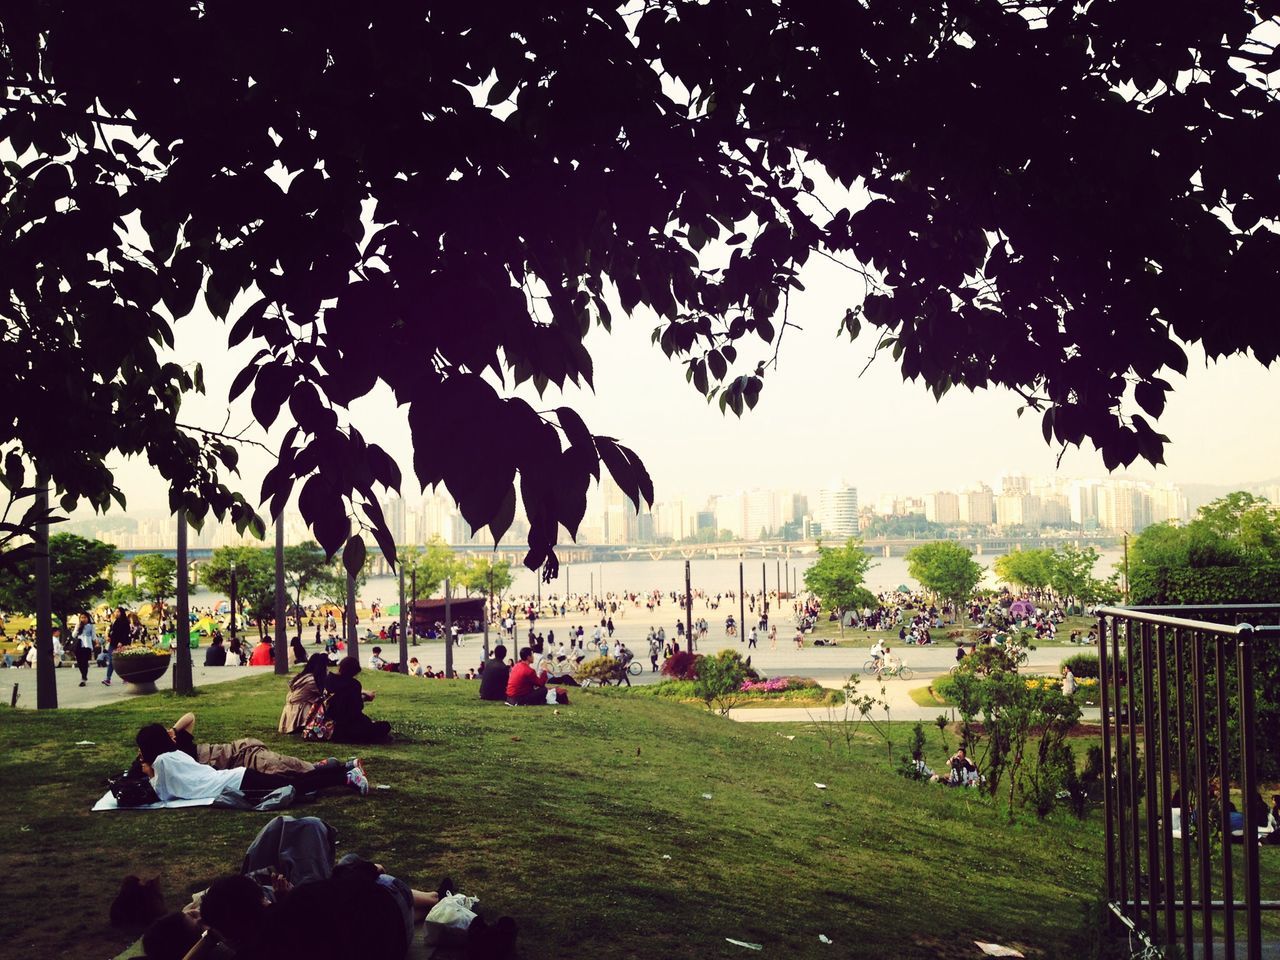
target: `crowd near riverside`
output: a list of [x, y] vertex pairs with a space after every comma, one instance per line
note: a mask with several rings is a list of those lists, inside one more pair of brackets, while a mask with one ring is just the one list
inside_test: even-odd
[[[346, 611], [327, 602], [295, 606], [286, 618], [290, 674], [284, 683], [277, 733], [296, 738], [299, 753], [326, 754], [309, 759], [270, 749], [250, 732], [226, 744], [198, 740], [196, 714], [146, 724], [135, 733], [136, 759], [100, 802], [120, 807], [204, 804], [272, 811], [323, 792], [346, 791], [367, 798], [371, 779], [359, 746], [396, 743], [396, 730], [378, 714], [377, 695], [360, 681], [365, 671], [406, 672], [410, 681], [433, 679], [474, 682], [479, 699], [518, 708], [567, 705], [592, 661], [612, 658], [624, 672], [655, 680], [671, 659], [714, 648], [740, 648], [742, 656], [768, 658], [781, 648], [793, 660], [825, 647], [868, 648], [878, 668], [895, 664], [892, 646], [964, 648], [1030, 638], [1052, 640], [1067, 614], [1059, 604], [1001, 589], [957, 608], [904, 585], [875, 595], [875, 604], [838, 614], [809, 593], [661, 590], [510, 596], [484, 603], [485, 623], [462, 618], [430, 622], [410, 619], [409, 656], [402, 671], [399, 611], [373, 596], [354, 610], [361, 657], [349, 651]], [[421, 923], [426, 933], [479, 960], [509, 956], [518, 937], [519, 925], [510, 916], [486, 916], [445, 877], [434, 891], [414, 890], [385, 867], [353, 857], [336, 858], [331, 827], [318, 817], [276, 818], [251, 843], [241, 870], [216, 880], [181, 911], [158, 916], [148, 912], [145, 894], [126, 882], [112, 910], [147, 922], [141, 945], [149, 960], [197, 960], [204, 957], [267, 958], [306, 944], [311, 957], [402, 960]], [[168, 651], [187, 633], [195, 663], [230, 676], [275, 664], [274, 623], [247, 618], [217, 598], [193, 608], [187, 630], [179, 632], [171, 608], [81, 611], [55, 638], [53, 654], [83, 686], [119, 687], [118, 666], [139, 651]], [[918, 758], [920, 777], [957, 787], [978, 786], [983, 776], [960, 749], [937, 774]], [[29, 627], [4, 634], [4, 667], [23, 671], [37, 662]], [[325, 923], [335, 897], [356, 908], [363, 921], [350, 929]], [[447, 676], [439, 650], [452, 644], [455, 669]], [[490, 647], [486, 652], [478, 641], [487, 624]]]

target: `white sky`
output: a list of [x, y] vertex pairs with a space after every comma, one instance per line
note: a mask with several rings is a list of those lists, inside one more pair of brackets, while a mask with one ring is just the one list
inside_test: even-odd
[[[808, 290], [792, 299], [791, 319], [805, 329], [787, 329], [777, 370], [770, 372], [758, 407], [739, 420], [706, 403], [684, 380], [684, 368], [648, 342], [656, 320], [640, 314], [630, 320], [616, 312], [613, 335], [594, 329], [587, 342], [595, 361], [596, 393], [571, 390], [563, 402], [552, 390], [534, 408], [574, 405], [595, 433], [616, 436], [641, 454], [652, 475], [658, 500], [762, 487], [807, 491], [843, 478], [858, 487], [863, 502], [885, 493], [922, 494], [1012, 472], [1049, 476], [1056, 472], [1057, 449], [1044, 445], [1036, 413], [1016, 417], [1017, 398], [1006, 392], [953, 390], [938, 404], [921, 384], [906, 383], [886, 352], [859, 376], [876, 340], [866, 329], [854, 344], [834, 336], [840, 316], [861, 298], [862, 286], [851, 273], [817, 258], [801, 275]], [[1271, 419], [1280, 389], [1280, 373], [1241, 356], [1211, 365], [1193, 348], [1188, 378], [1166, 373], [1175, 388], [1157, 428], [1171, 437], [1163, 470], [1135, 466], [1133, 475], [1179, 482], [1245, 484], [1280, 477], [1280, 435]], [[208, 397], [188, 400], [181, 419], [214, 428], [222, 425], [230, 381], [258, 347], [251, 341], [227, 351], [228, 327], [199, 312], [177, 324], [178, 359], [204, 362]], [[379, 443], [401, 461], [407, 498], [417, 496], [404, 411], [395, 407], [388, 390], [382, 388], [356, 405], [352, 417], [367, 439]], [[143, 461], [119, 462], [117, 476], [128, 498], [130, 513], [166, 512], [165, 486]], [[254, 502], [270, 458], [253, 448], [243, 449], [241, 490]], [[1060, 471], [1065, 476], [1106, 476], [1101, 459], [1093, 450], [1070, 450], [1063, 458]], [[761, 341], [740, 350], [740, 373], [772, 353]], [[233, 408], [232, 425], [249, 424], [247, 394]], [[271, 442], [287, 428], [288, 408], [268, 438], [256, 429], [248, 435]]]

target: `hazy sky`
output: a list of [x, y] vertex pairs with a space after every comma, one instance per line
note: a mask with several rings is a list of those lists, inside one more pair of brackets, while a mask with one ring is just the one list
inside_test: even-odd
[[[706, 403], [685, 381], [682, 365], [666, 359], [648, 340], [657, 321], [641, 313], [629, 321], [616, 313], [613, 335], [595, 329], [587, 342], [595, 360], [596, 392], [572, 390], [566, 397], [594, 432], [618, 437], [642, 455], [654, 479], [658, 499], [766, 487], [812, 490], [843, 478], [858, 487], [863, 503], [885, 492], [922, 493], [959, 487], [1009, 471], [1036, 475], [1105, 476], [1101, 458], [1092, 450], [1069, 450], [1057, 468], [1058, 450], [1043, 443], [1038, 415], [1016, 416], [1017, 400], [1010, 392], [953, 390], [938, 404], [922, 385], [904, 382], [890, 355], [882, 355], [859, 377], [875, 341], [866, 330], [855, 344], [835, 337], [838, 320], [861, 296], [861, 284], [837, 266], [815, 258], [801, 276], [808, 290], [792, 299], [791, 316], [804, 330], [787, 329], [777, 370], [770, 372], [758, 407], [739, 420]], [[1171, 438], [1164, 469], [1136, 468], [1133, 474], [1178, 482], [1245, 483], [1280, 476], [1280, 434], [1269, 417], [1280, 394], [1280, 373], [1241, 356], [1211, 365], [1193, 348], [1188, 378], [1165, 374], [1175, 387], [1157, 427]], [[225, 344], [228, 327], [198, 313], [177, 324], [178, 359], [204, 362], [209, 396], [187, 401], [182, 420], [216, 428], [222, 424], [230, 381], [258, 346], [251, 341], [229, 351]], [[355, 406], [352, 417], [367, 439], [380, 443], [401, 460], [408, 496], [416, 496], [405, 415], [383, 388]], [[143, 461], [119, 462], [117, 473], [133, 514], [165, 509], [164, 486]], [[242, 488], [254, 501], [269, 458], [248, 447], [242, 455]], [[740, 370], [746, 371], [771, 353], [762, 342], [740, 350]], [[232, 425], [249, 424], [247, 393], [233, 409]], [[538, 410], [564, 403], [551, 390], [543, 401], [531, 397]], [[271, 443], [286, 429], [278, 424], [269, 436], [250, 434]]]

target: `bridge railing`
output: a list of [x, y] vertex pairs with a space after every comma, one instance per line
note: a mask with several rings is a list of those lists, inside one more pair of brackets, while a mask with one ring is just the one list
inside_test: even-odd
[[[1262, 899], [1259, 875], [1259, 830], [1265, 826], [1265, 805], [1259, 809], [1258, 747], [1255, 662], [1260, 651], [1280, 641], [1280, 605], [1108, 607], [1098, 609], [1105, 826], [1106, 892], [1111, 911], [1150, 946], [1180, 944], [1184, 957], [1194, 956], [1197, 940], [1203, 957], [1236, 957], [1236, 941], [1243, 941], [1249, 960], [1262, 957], [1261, 912], [1280, 908], [1280, 902]], [[1237, 878], [1233, 854], [1233, 833], [1241, 841], [1243, 866]], [[1233, 784], [1240, 787], [1239, 813], [1230, 798]]]

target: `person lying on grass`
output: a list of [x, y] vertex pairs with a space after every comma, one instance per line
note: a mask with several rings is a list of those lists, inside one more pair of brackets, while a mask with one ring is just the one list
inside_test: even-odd
[[[320, 764], [269, 750], [262, 741], [255, 738], [241, 738], [229, 743], [197, 743], [194, 738], [196, 715], [188, 711], [167, 731], [177, 748], [197, 762], [219, 770], [246, 768], [267, 774], [311, 772]], [[344, 762], [330, 758], [322, 763], [332, 765], [341, 764], [346, 771], [356, 766], [354, 758]], [[130, 775], [139, 775], [141, 759], [135, 761]]]
[[[253, 880], [240, 874], [215, 881], [201, 901], [202, 921], [235, 949], [236, 960], [277, 960], [295, 955], [313, 960], [403, 960], [413, 939], [413, 924], [421, 922], [451, 884], [447, 878], [436, 892], [415, 891], [401, 880], [387, 874], [381, 866], [350, 855], [338, 863], [329, 879], [293, 886], [286, 881], [277, 881], [269, 895]], [[509, 953], [515, 938], [515, 923], [506, 917], [491, 929], [477, 917], [469, 931], [467, 956], [475, 960], [495, 960]]]
[[305, 772], [264, 773], [248, 768], [215, 769], [197, 761], [179, 748], [173, 733], [161, 724], [156, 723], [142, 727], [135, 738], [141, 757], [141, 772], [150, 779], [157, 796], [163, 801], [216, 798], [228, 790], [270, 792], [290, 785], [305, 794], [329, 787], [346, 785], [365, 795], [370, 787], [358, 758], [350, 768], [340, 763], [318, 765]]

